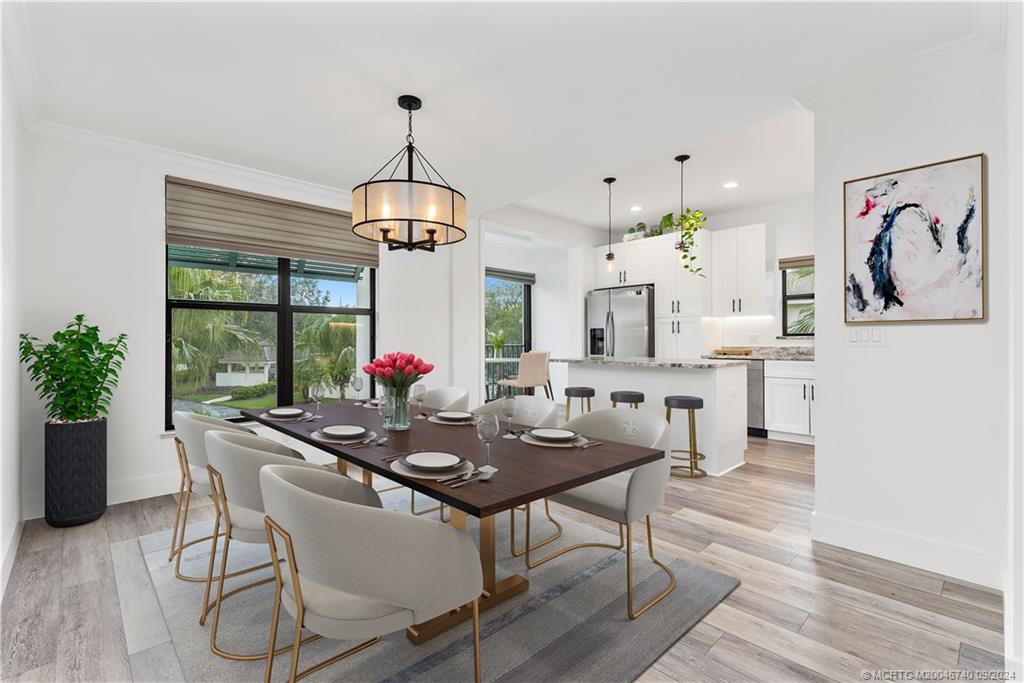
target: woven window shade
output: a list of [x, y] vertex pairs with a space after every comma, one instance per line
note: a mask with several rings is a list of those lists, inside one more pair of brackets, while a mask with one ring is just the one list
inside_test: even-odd
[[792, 257], [779, 259], [779, 269], [784, 270], [797, 268], [810, 267], [814, 267], [814, 256], [812, 255], [806, 256]]
[[166, 243], [176, 245], [202, 247], [296, 259], [304, 259], [376, 267], [379, 261], [378, 245], [358, 237], [351, 232], [351, 213], [179, 178], [167, 176], [165, 180], [165, 207]]
[[534, 285], [536, 282], [536, 274], [497, 268], [486, 267], [485, 270], [485, 277], [492, 278], [496, 278], [525, 284]]

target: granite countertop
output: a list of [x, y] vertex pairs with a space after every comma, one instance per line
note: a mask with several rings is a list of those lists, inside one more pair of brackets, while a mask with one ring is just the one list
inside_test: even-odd
[[617, 367], [653, 367], [687, 369], [715, 369], [734, 366], [747, 365], [747, 359], [740, 359], [732, 358], [725, 360], [708, 358], [700, 359], [665, 359], [640, 357], [638, 358], [559, 358], [551, 359], [550, 362], [574, 364], [599, 365]]
[[719, 359], [724, 358], [735, 359], [740, 358], [748, 360], [807, 361], [814, 361], [814, 346], [756, 346], [751, 348], [753, 352], [751, 355], [743, 356], [718, 355], [712, 354], [704, 357], [711, 359]]

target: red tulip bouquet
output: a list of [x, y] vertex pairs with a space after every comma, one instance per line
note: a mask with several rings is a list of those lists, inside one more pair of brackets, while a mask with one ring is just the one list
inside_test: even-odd
[[363, 371], [375, 379], [383, 389], [381, 400], [382, 413], [385, 429], [405, 430], [410, 427], [409, 410], [409, 388], [423, 377], [434, 369], [433, 365], [425, 362], [411, 353], [394, 352], [384, 355], [363, 366]]

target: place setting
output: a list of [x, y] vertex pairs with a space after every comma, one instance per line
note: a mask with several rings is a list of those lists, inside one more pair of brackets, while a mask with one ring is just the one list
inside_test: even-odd
[[311, 433], [310, 437], [315, 440], [324, 443], [335, 445], [348, 446], [368, 444], [377, 440], [379, 436], [376, 432], [360, 425], [351, 425], [339, 424], [320, 427]]
[[473, 413], [455, 410], [441, 410], [427, 417], [427, 421], [437, 424], [452, 426], [456, 426], [460, 425], [464, 426], [474, 424], [476, 417]]
[[291, 407], [278, 407], [269, 409], [260, 415], [260, 418], [280, 422], [292, 422], [305, 421], [313, 419], [315, 415], [301, 408]]
[[536, 446], [558, 448], [579, 448], [583, 450], [593, 447], [603, 445], [603, 442], [591, 440], [572, 430], [560, 428], [535, 428], [525, 430], [519, 435], [519, 439], [525, 443]]

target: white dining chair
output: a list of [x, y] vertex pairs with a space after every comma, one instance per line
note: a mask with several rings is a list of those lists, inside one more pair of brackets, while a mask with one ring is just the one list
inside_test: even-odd
[[[510, 421], [528, 427], [557, 427], [559, 423], [558, 406], [553, 400], [543, 397], [527, 395], [517, 395], [506, 399], [500, 398], [477, 407], [470, 412], [478, 415], [487, 414], [499, 415], [499, 420], [504, 419], [503, 404], [505, 400], [515, 401], [516, 410]], [[545, 513], [555, 529], [551, 536], [532, 545], [531, 550], [535, 550], [557, 540], [563, 533], [562, 525], [550, 514], [548, 500], [544, 499]], [[525, 550], [516, 550], [516, 523], [515, 514], [517, 510], [525, 512], [527, 505], [509, 509], [510, 528], [509, 541], [510, 554], [515, 557], [523, 556]]]
[[549, 368], [550, 351], [527, 351], [519, 356], [517, 375], [512, 377], [498, 380], [497, 385], [521, 389], [534, 388], [539, 386], [543, 388], [547, 397], [554, 399], [550, 381]]
[[178, 500], [172, 533], [171, 544], [168, 561], [175, 560], [175, 577], [190, 582], [205, 582], [207, 577], [183, 575], [180, 568], [183, 552], [187, 547], [212, 540], [210, 535], [185, 543], [190, 501], [193, 493], [208, 496], [212, 494], [207, 469], [208, 462], [205, 441], [205, 432], [213, 430], [252, 434], [251, 430], [234, 423], [213, 417], [182, 411], [175, 411], [172, 416], [175, 433], [174, 440], [180, 472]]
[[468, 391], [458, 387], [446, 387], [429, 390], [423, 395], [423, 407], [433, 410], [460, 410], [464, 411], [468, 410]]
[[[528, 568], [534, 568], [573, 550], [597, 547], [626, 551], [627, 612], [630, 619], [635, 619], [659, 602], [674, 589], [677, 582], [673, 572], [654, 556], [650, 514], [663, 504], [665, 487], [669, 480], [671, 460], [664, 454], [659, 460], [550, 496], [553, 501], [618, 523], [619, 545], [603, 543], [580, 543], [563, 548], [535, 561], [530, 559], [531, 505], [526, 508], [526, 544], [525, 563]], [[595, 440], [619, 442], [666, 451], [669, 444], [667, 421], [654, 413], [630, 410], [604, 409], [578, 417], [563, 426]], [[648, 552], [651, 561], [668, 575], [668, 586], [646, 603], [637, 608], [633, 603], [632, 552], [632, 523], [645, 520]]]
[[[281, 606], [296, 620], [288, 681], [293, 681], [352, 655], [379, 641], [381, 637], [453, 611], [471, 610], [475, 681], [480, 682], [480, 654], [478, 600], [484, 588], [480, 558], [475, 544], [466, 533], [439, 522], [403, 515], [381, 509], [379, 500], [369, 502], [357, 483], [320, 470], [271, 464], [260, 471], [260, 483], [266, 511], [266, 532], [272, 555], [285, 560], [274, 564], [276, 586], [264, 681], [270, 683]], [[328, 639], [365, 641], [300, 672], [298, 668], [303, 628]]]
[[[230, 576], [227, 571], [232, 540], [246, 543], [267, 544], [263, 505], [259, 482], [259, 469], [265, 465], [280, 464], [320, 469], [317, 464], [306, 462], [298, 452], [277, 442], [254, 435], [235, 432], [207, 431], [205, 437], [209, 477], [215, 509], [214, 534], [211, 543], [206, 583], [199, 623], [205, 624], [207, 616], [213, 611], [210, 639], [210, 650], [218, 656], [237, 661], [251, 661], [265, 658], [266, 653], [240, 654], [221, 649], [217, 643], [220, 619], [224, 600], [243, 591], [273, 581], [268, 577], [225, 592], [226, 579], [251, 573], [270, 566], [271, 562], [233, 571]], [[215, 561], [221, 529], [223, 538], [219, 575], [214, 577]], [[377, 500], [376, 495], [367, 487], [367, 500]], [[209, 602], [214, 581], [217, 585], [214, 601]], [[343, 477], [335, 471], [330, 476]]]

